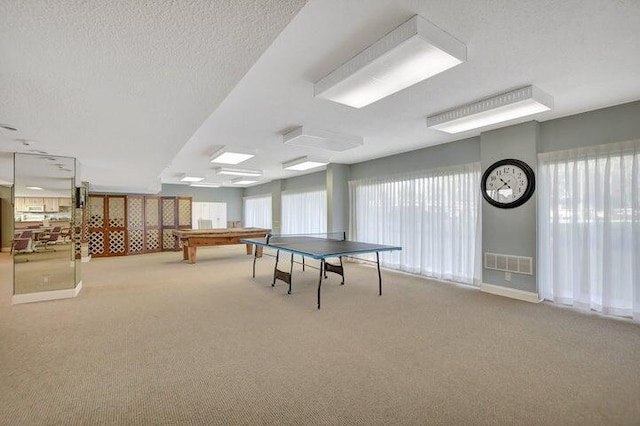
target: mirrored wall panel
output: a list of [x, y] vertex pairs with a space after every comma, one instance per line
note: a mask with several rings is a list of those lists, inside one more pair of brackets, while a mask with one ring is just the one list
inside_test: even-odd
[[14, 161], [14, 236], [12, 244], [12, 254], [14, 262], [14, 295], [19, 295], [60, 290], [74, 289], [79, 281], [79, 260], [75, 260], [72, 230], [75, 212], [75, 158], [44, 155], [22, 154], [16, 153]]

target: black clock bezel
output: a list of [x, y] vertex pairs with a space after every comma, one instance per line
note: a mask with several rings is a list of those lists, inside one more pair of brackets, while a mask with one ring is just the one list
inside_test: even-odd
[[[521, 206], [529, 200], [535, 191], [535, 174], [531, 167], [523, 161], [515, 159], [505, 159], [496, 162], [489, 166], [483, 174], [481, 181], [481, 190], [483, 198], [490, 204], [499, 208], [508, 209]], [[502, 203], [493, 199], [487, 195], [486, 186], [488, 177], [493, 170], [504, 165], [513, 165], [522, 169], [525, 173], [528, 182], [526, 190], [519, 199], [509, 203]]]

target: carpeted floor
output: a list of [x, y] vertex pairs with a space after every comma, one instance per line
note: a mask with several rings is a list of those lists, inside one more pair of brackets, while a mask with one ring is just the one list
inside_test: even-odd
[[[474, 289], [383, 271], [384, 295], [378, 296], [375, 268], [346, 263], [346, 285], [339, 286], [339, 277], [331, 274], [323, 286], [321, 311], [315, 305], [317, 271], [294, 269], [293, 295], [287, 295], [285, 284], [270, 287], [273, 259], [266, 257], [259, 261], [256, 279], [251, 278], [251, 256], [244, 256], [244, 246], [222, 246], [199, 250], [197, 265], [183, 263], [179, 252], [93, 260], [83, 266], [83, 291], [74, 299], [11, 306], [4, 302], [0, 308], [0, 425], [158, 425], [309, 424], [338, 425], [511, 424], [567, 425], [640, 424], [640, 325], [629, 321], [584, 314], [546, 304], [530, 304], [483, 293]], [[3, 253], [0, 268], [8, 270], [9, 258]], [[2, 295], [7, 295], [9, 283], [2, 281]]]

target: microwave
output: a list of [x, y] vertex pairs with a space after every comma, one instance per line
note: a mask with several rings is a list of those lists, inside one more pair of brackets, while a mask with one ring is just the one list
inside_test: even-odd
[[26, 211], [29, 212], [44, 212], [44, 206], [42, 205], [29, 205], [27, 206], [26, 207]]

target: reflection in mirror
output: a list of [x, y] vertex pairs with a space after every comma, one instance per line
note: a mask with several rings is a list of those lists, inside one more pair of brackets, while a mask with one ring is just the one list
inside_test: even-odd
[[75, 175], [75, 158], [16, 153], [14, 159], [14, 238], [12, 243], [14, 264], [14, 295], [20, 295], [70, 289], [74, 289], [78, 281], [76, 277], [76, 263], [73, 246], [72, 227], [74, 217]]

